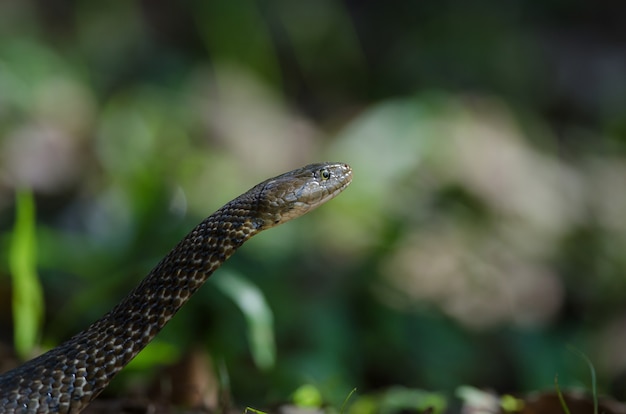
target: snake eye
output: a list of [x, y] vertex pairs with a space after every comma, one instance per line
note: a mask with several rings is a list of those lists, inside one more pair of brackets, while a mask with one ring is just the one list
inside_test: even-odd
[[328, 180], [330, 178], [331, 174], [329, 170], [327, 169], [322, 169], [320, 172], [320, 174], [323, 180]]

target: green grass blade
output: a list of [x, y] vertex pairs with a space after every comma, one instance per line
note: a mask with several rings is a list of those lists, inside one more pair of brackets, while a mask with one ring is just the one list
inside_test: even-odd
[[13, 288], [12, 293], [12, 304], [14, 328], [14, 345], [19, 356], [24, 359], [29, 357], [39, 338], [43, 316], [44, 302], [42, 290], [37, 273], [36, 237], [35, 228], [35, 205], [32, 193], [26, 190], [20, 190], [16, 196], [16, 219], [10, 246], [9, 257], [9, 267], [12, 279]]
[[341, 407], [340, 412], [340, 414], [344, 414], [345, 412], [346, 405], [350, 399], [357, 390], [357, 388], [356, 387], [351, 390], [351, 391], [344, 400]]
[[586, 354], [581, 351], [573, 346], [569, 345], [568, 348], [571, 352], [575, 353], [584, 359], [588, 366], [590, 370], [591, 374], [592, 390], [592, 394], [594, 406], [594, 414], [598, 414], [598, 403], [597, 386], [596, 373], [593, 364]]
[[559, 386], [558, 381], [558, 375], [559, 374], [555, 375], [555, 384], [556, 392], [560, 402], [562, 408], [565, 413], [566, 414], [571, 414]]
[[257, 287], [247, 280], [231, 272], [226, 274], [223, 271], [219, 278], [214, 279], [217, 286], [226, 296], [232, 299], [242, 312], [246, 320], [248, 328], [248, 337], [250, 342], [251, 352], [256, 365], [261, 369], [268, 369], [274, 367], [276, 355], [273, 325], [273, 314], [262, 293]]
[[250, 407], [246, 407], [244, 411], [244, 414], [249, 414], [247, 413], [251, 412], [255, 414], [268, 414], [264, 412]]

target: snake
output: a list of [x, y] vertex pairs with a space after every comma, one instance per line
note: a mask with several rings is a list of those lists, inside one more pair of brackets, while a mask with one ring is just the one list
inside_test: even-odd
[[325, 162], [308, 165], [266, 180], [229, 202], [199, 223], [148, 273], [133, 290], [110, 311], [87, 328], [51, 350], [15, 368], [0, 375], [0, 414], [78, 413], [102, 392], [109, 383], [157, 334], [218, 267], [232, 255], [240, 246], [257, 233], [301, 216], [335, 197], [349, 185], [352, 179], [352, 168], [346, 164]]

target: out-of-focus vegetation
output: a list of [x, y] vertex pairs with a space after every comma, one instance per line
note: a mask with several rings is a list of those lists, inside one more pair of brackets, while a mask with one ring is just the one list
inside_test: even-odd
[[[561, 387], [590, 387], [586, 363], [566, 349], [569, 343], [584, 352], [596, 367], [600, 392], [626, 398], [626, 36], [623, 4], [605, 8], [594, 2], [464, 2], [397, 2], [281, 1], [99, 2], [95, 1], [0, 1], [0, 340], [7, 345], [13, 342], [8, 248], [13, 237], [17, 193], [32, 190], [36, 203], [37, 268], [46, 294], [42, 348], [54, 346], [113, 307], [196, 222], [261, 180], [304, 164], [327, 159], [351, 163], [356, 176], [346, 193], [309, 216], [252, 239], [214, 278], [242, 277], [263, 305], [264, 330], [258, 331], [233, 288], [209, 282], [161, 333], [153, 349], [161, 362], [171, 362], [196, 346], [207, 351], [239, 404], [259, 406], [286, 400], [304, 384], [314, 384], [324, 401], [339, 407], [355, 386], [354, 412], [368, 412], [387, 396], [395, 402], [440, 391], [451, 397], [461, 384], [511, 393], [553, 388], [556, 373]], [[144, 377], [157, 374], [139, 363]], [[122, 376], [116, 388], [128, 387]]]

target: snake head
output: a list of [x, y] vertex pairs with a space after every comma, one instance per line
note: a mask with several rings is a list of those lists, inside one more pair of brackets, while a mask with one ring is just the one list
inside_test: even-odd
[[270, 228], [300, 216], [316, 208], [337, 195], [349, 185], [352, 179], [352, 169], [346, 163], [325, 163], [311, 164], [299, 169], [291, 171], [266, 181], [249, 191], [253, 192], [257, 191], [258, 221], [261, 230]]

